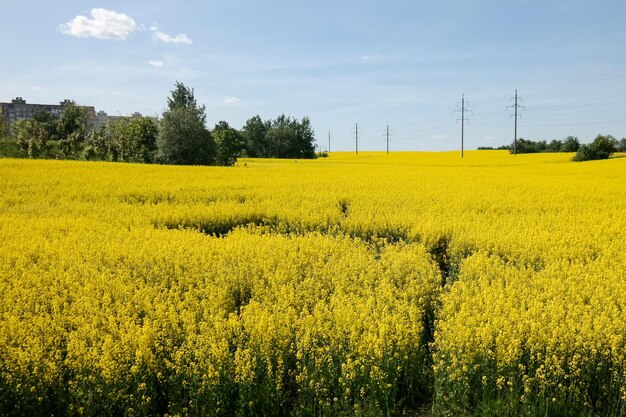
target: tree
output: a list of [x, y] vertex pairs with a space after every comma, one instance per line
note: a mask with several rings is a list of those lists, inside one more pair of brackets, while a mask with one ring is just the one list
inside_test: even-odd
[[152, 119], [145, 117], [128, 117], [111, 120], [102, 128], [102, 141], [104, 146], [106, 158], [113, 161], [138, 162], [150, 163], [154, 161], [158, 132], [158, 128], [156, 124]]
[[217, 165], [230, 166], [234, 164], [245, 147], [243, 136], [239, 131], [229, 126], [227, 122], [220, 121], [214, 128], [211, 134], [215, 142], [216, 150], [215, 162]]
[[177, 81], [175, 90], [171, 92], [171, 98], [168, 98], [168, 108], [163, 114], [160, 126], [160, 130], [157, 140], [157, 157], [159, 161], [166, 164], [187, 165], [208, 165], [213, 163], [215, 152], [215, 143], [205, 125], [206, 119], [205, 106], [198, 106], [195, 99], [193, 90], [186, 87]]
[[270, 157], [285, 158], [315, 158], [314, 133], [310, 124], [310, 120], [306, 117], [299, 121], [286, 116], [283, 113], [270, 123], [265, 138], [268, 153]]
[[302, 158], [315, 158], [315, 142], [314, 131], [311, 126], [309, 117], [303, 117], [300, 122], [294, 119], [293, 123], [295, 134], [291, 148], [293, 157]]
[[155, 121], [148, 117], [133, 117], [111, 119], [97, 132], [93, 131], [87, 134], [83, 154], [83, 158], [87, 160], [103, 160], [150, 163], [154, 162], [157, 147], [158, 127]]
[[30, 158], [35, 158], [46, 152], [50, 147], [48, 142], [58, 137], [57, 131], [58, 123], [58, 117], [47, 111], [41, 111], [34, 114], [32, 118], [27, 120], [18, 120], [14, 125], [13, 130], [18, 144], [21, 150], [25, 152]]
[[626, 138], [622, 138], [619, 142], [618, 149], [619, 152], [626, 152]]
[[48, 140], [54, 140], [58, 139], [58, 131], [59, 117], [46, 110], [35, 113], [32, 117], [32, 119], [40, 123], [41, 126], [45, 129], [47, 136]]
[[0, 139], [4, 138], [9, 136], [9, 123], [7, 118], [4, 112], [2, 107], [0, 107]]
[[[517, 153], [527, 153], [550, 152], [575, 152], [580, 148], [580, 144], [577, 138], [569, 135], [564, 141], [556, 140], [552, 140], [549, 144], [544, 140], [536, 141], [519, 138], [517, 142]], [[506, 147], [512, 154], [513, 152], [513, 146], [512, 144]]]
[[[177, 107], [187, 107], [198, 108], [194, 93], [194, 90], [187, 87], [184, 84], [177, 81], [175, 85], [175, 89], [171, 93], [171, 97], [167, 99], [169, 111]], [[202, 110], [205, 111], [205, 106], [202, 106]]]
[[71, 102], [65, 105], [58, 121], [58, 130], [59, 142], [61, 149], [63, 155], [67, 157], [76, 153], [83, 145], [87, 130], [88, 120], [88, 115], [85, 109], [79, 106], [74, 102]]
[[245, 141], [245, 150], [248, 157], [269, 157], [268, 148], [268, 144], [266, 138], [266, 134], [270, 127], [270, 122], [268, 121], [264, 122], [258, 114], [248, 120], [242, 130], [243, 137]]
[[115, 162], [119, 161], [130, 162], [130, 157], [132, 144], [131, 143], [131, 138], [128, 130], [129, 119], [125, 117], [109, 120], [102, 130], [102, 136], [106, 149], [105, 158]]
[[573, 136], [569, 136], [564, 139], [564, 140], [560, 149], [561, 152], [577, 152], [580, 146], [579, 139]]
[[104, 127], [97, 131], [92, 131], [88, 133], [85, 139], [85, 144], [82, 155], [83, 159], [90, 161], [91, 160], [103, 160], [107, 159], [108, 151], [108, 146], [105, 139], [104, 132]]
[[31, 158], [36, 158], [48, 149], [48, 135], [44, 126], [39, 122], [33, 119], [22, 119], [15, 122], [13, 128], [19, 147], [24, 152]]
[[278, 158], [286, 158], [290, 157], [289, 152], [289, 144], [293, 141], [293, 137], [295, 133], [292, 128], [291, 119], [283, 114], [282, 114], [272, 121], [270, 127], [266, 133], [266, 141], [269, 155], [267, 156]]
[[592, 145], [596, 152], [598, 157], [597, 159], [608, 159], [610, 155], [616, 151], [618, 143], [614, 137], [610, 135], [598, 135], [594, 140]]
[[282, 114], [275, 119], [264, 121], [257, 115], [248, 120], [242, 130], [246, 155], [252, 157], [295, 158], [315, 158], [314, 132], [311, 126], [309, 117], [305, 117], [300, 120]]
[[591, 144], [582, 144], [572, 159], [572, 161], [579, 162], [599, 159], [596, 154], [595, 150]]
[[591, 144], [585, 144], [581, 145], [576, 154], [572, 160], [577, 162], [591, 160], [608, 159], [612, 153], [616, 152], [617, 141], [612, 135], [598, 135]]
[[[529, 140], [522, 138], [518, 138], [517, 142], [516, 151], [519, 154], [532, 153], [536, 153], [545, 150], [546, 145], [544, 140], [543, 145], [541, 141], [536, 142], [531, 140]], [[513, 153], [513, 145], [509, 147], [510, 153]]]
[[562, 142], [560, 140], [554, 139], [548, 144], [546, 148], [546, 152], [559, 152], [562, 146]]
[[131, 140], [132, 145], [131, 156], [132, 159], [138, 162], [150, 163], [154, 161], [157, 148], [157, 141], [159, 130], [157, 123], [152, 119], [148, 117], [133, 117], [130, 121], [128, 129], [132, 139]]
[[76, 131], [71, 133], [67, 136], [59, 141], [61, 153], [65, 158], [70, 158], [75, 156], [77, 152], [81, 150], [84, 145], [84, 141], [85, 137], [83, 133], [78, 131]]

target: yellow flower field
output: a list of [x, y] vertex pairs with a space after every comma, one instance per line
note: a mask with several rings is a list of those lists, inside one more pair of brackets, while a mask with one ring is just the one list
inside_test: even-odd
[[242, 416], [265, 415], [400, 415], [426, 409], [436, 415], [626, 415], [626, 158], [571, 164], [569, 154], [510, 155], [499, 151], [469, 151], [462, 160], [457, 153], [335, 153], [321, 160], [240, 160], [236, 167], [184, 167], [61, 161], [0, 160], [0, 415], [153, 415]]

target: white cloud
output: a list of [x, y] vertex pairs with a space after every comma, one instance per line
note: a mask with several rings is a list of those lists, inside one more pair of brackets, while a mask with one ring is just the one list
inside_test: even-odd
[[240, 101], [238, 98], [230, 96], [224, 98], [223, 103], [226, 105], [232, 106], [236, 105], [240, 103]]
[[434, 140], [444, 140], [449, 138], [449, 135], [445, 134], [436, 134], [431, 137]]
[[155, 31], [154, 38], [161, 41], [165, 43], [179, 45], [191, 45], [193, 42], [187, 35], [183, 33], [172, 36], [165, 33], [159, 31]]
[[164, 62], [160, 60], [150, 60], [149, 59], [148, 64], [153, 67], [158, 68], [162, 67], [164, 64]]
[[378, 59], [379, 57], [379, 55], [373, 52], [370, 52], [366, 54], [361, 56], [361, 59], [365, 61]]
[[149, 30], [152, 31], [158, 31], [158, 26], [157, 28], [156, 24], [152, 24], [154, 25], [150, 26]]
[[104, 39], [125, 40], [137, 28], [137, 24], [132, 18], [127, 15], [110, 10], [99, 8], [93, 8], [91, 11], [91, 18], [80, 15], [70, 21], [59, 26], [62, 33], [81, 38], [92, 37], [100, 39]]

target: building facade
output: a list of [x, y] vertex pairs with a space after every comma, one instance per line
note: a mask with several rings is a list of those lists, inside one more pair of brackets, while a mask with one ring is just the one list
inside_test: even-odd
[[[58, 117], [60, 116], [66, 106], [71, 103], [71, 100], [65, 100], [57, 104], [38, 104], [28, 103], [21, 97], [17, 97], [9, 103], [0, 103], [1, 112], [8, 122], [9, 132], [12, 132], [12, 126], [15, 121], [22, 119], [29, 119], [39, 112], [48, 112]], [[87, 126], [89, 130], [93, 130], [95, 128], [96, 118], [95, 108], [92, 106], [80, 106], [86, 110], [88, 117], [88, 121]]]
[[151, 116], [144, 116], [140, 113], [136, 112], [131, 115], [123, 116], [109, 116], [106, 112], [101, 110], [96, 113], [94, 129], [98, 131], [103, 127], [110, 121], [114, 121], [120, 119], [130, 119], [137, 118], [146, 117], [152, 120], [158, 124], [158, 118]]

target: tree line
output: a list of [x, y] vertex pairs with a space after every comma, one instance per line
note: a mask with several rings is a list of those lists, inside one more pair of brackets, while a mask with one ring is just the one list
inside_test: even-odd
[[615, 152], [626, 152], [626, 137], [618, 141], [613, 135], [604, 135], [600, 134], [590, 144], [581, 144], [577, 137], [571, 136], [566, 137], [564, 140], [553, 140], [549, 142], [544, 140], [536, 141], [521, 138], [517, 140], [515, 147], [513, 143], [495, 148], [491, 147], [478, 147], [478, 150], [507, 150], [511, 153], [515, 152], [520, 154], [550, 152], [576, 152], [573, 161], [580, 161], [606, 159]]
[[[12, 137], [23, 153], [31, 158], [51, 157], [51, 148], [55, 145], [57, 158], [185, 165], [214, 165], [229, 166], [234, 164], [238, 157], [283, 158], [315, 158], [315, 136], [309, 118], [296, 119], [283, 114], [272, 120], [264, 120], [257, 115], [249, 119], [240, 131], [221, 120], [211, 130], [206, 127], [206, 106], [198, 104], [193, 90], [178, 81], [167, 100], [167, 107], [159, 120], [149, 117], [120, 117], [109, 120], [102, 128], [96, 131], [89, 128], [91, 122], [87, 111], [73, 102], [66, 105], [59, 117], [49, 112], [36, 113], [31, 119], [17, 120], [12, 127]], [[0, 137], [8, 135], [8, 123], [0, 114]]]

